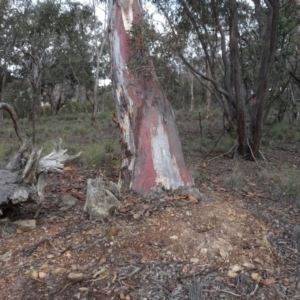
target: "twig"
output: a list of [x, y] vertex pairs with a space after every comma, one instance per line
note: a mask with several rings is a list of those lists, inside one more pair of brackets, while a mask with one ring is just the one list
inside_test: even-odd
[[2, 102], [0, 102], [0, 109], [2, 109], [8, 112], [13, 122], [15, 131], [20, 141], [23, 143], [25, 142], [25, 137], [22, 132], [20, 126], [18, 117], [13, 107], [10, 105], [6, 103]]
[[226, 129], [224, 129], [222, 133], [217, 140], [213, 147], [210, 151], [209, 153], [213, 153], [212, 152], [222, 137], [226, 131]]
[[256, 163], [257, 164], [258, 164], [256, 159], [254, 155], [251, 147], [249, 141], [248, 137], [247, 139], [247, 144], [250, 150], [252, 156]]
[[237, 294], [234, 293], [226, 290], [216, 289], [211, 290], [205, 289], [203, 289], [204, 292], [213, 293], [213, 292], [217, 292], [226, 293], [236, 297], [241, 297], [241, 295]]
[[259, 153], [264, 161], [266, 161], [266, 159], [264, 155], [260, 149], [259, 152]]
[[241, 295], [237, 294], [234, 293], [226, 290], [216, 289], [216, 291], [229, 294], [236, 297], [241, 297]]
[[248, 295], [246, 299], [249, 300], [251, 296], [253, 296], [256, 292], [258, 288], [258, 284], [256, 284], [255, 289]]
[[199, 119], [200, 133], [201, 143], [202, 141], [202, 125], [201, 114], [199, 111]]
[[228, 153], [236, 146], [236, 142], [228, 151], [219, 155], [208, 160], [206, 161], [211, 161], [215, 159]]

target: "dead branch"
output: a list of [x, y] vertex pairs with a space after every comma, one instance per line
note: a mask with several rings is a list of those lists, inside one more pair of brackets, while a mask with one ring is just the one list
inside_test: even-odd
[[13, 122], [15, 131], [18, 137], [22, 144], [24, 142], [25, 138], [22, 132], [21, 131], [19, 123], [18, 117], [13, 107], [6, 103], [0, 102], [0, 109], [2, 109], [8, 112]]
[[5, 109], [9, 114], [13, 121], [16, 133], [21, 142], [20, 148], [13, 156], [10, 161], [6, 166], [4, 170], [0, 170], [0, 188], [1, 192], [0, 197], [0, 214], [2, 213], [2, 209], [13, 205], [17, 205], [29, 201], [33, 201], [38, 204], [38, 208], [35, 217], [37, 217], [44, 199], [44, 187], [46, 186], [45, 177], [46, 174], [56, 172], [63, 172], [64, 164], [68, 161], [73, 159], [81, 155], [81, 152], [71, 156], [67, 154], [67, 150], [61, 149], [62, 139], [53, 145], [53, 151], [41, 159], [42, 149], [38, 150], [34, 148], [27, 138], [23, 134], [20, 128], [17, 115], [13, 108], [8, 104], [0, 102], [0, 108]]

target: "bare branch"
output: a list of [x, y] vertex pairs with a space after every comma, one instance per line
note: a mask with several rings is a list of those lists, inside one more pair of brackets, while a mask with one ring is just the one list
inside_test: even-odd
[[0, 102], [0, 109], [3, 109], [8, 112], [13, 122], [15, 131], [18, 137], [22, 144], [24, 142], [25, 138], [25, 137], [21, 131], [19, 123], [18, 117], [13, 107], [6, 103]]

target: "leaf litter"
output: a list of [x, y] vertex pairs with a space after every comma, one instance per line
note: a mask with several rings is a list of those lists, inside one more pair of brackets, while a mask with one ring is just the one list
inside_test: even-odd
[[[220, 156], [215, 159], [207, 158], [209, 164], [202, 161], [199, 166], [208, 178], [197, 184], [201, 191], [210, 197], [211, 201], [199, 201], [191, 195], [183, 196], [171, 193], [162, 198], [150, 200], [144, 199], [130, 192], [124, 193], [122, 199], [123, 206], [111, 217], [101, 222], [91, 221], [83, 211], [86, 189], [86, 179], [98, 176], [103, 171], [86, 169], [78, 165], [66, 169], [64, 174], [54, 174], [49, 176], [45, 204], [37, 221], [37, 227], [34, 231], [3, 237], [0, 241], [0, 277], [1, 295], [8, 299], [156, 299], [253, 299], [296, 299], [299, 292], [297, 266], [300, 256], [293, 246], [291, 239], [293, 227], [300, 223], [299, 209], [272, 201], [265, 184], [254, 175], [256, 166], [249, 162], [240, 162], [241, 173], [245, 172], [245, 184], [242, 189], [232, 191], [226, 185], [226, 177], [234, 167], [235, 161]], [[80, 200], [66, 211], [60, 211], [60, 202], [63, 195], [68, 193]], [[26, 206], [20, 212], [19, 219], [26, 219], [34, 214], [35, 206]], [[266, 155], [278, 163], [279, 154], [274, 150]], [[107, 170], [106, 175], [113, 179], [117, 178], [116, 170]], [[290, 157], [286, 156], [281, 161], [287, 163]], [[194, 160], [187, 163], [197, 165]]]

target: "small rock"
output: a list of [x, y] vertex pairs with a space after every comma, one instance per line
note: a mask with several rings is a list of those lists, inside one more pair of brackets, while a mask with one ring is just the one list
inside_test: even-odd
[[71, 264], [71, 270], [77, 270], [77, 266], [73, 264], [72, 266]]
[[82, 278], [83, 277], [83, 273], [79, 273], [71, 272], [70, 274], [69, 272], [68, 278], [72, 280], [78, 280]]
[[140, 217], [140, 215], [138, 214], [134, 214], [133, 217], [135, 219], [139, 219]]
[[178, 238], [178, 236], [174, 235], [170, 237], [170, 239], [175, 240], [179, 239]]
[[14, 222], [17, 226], [18, 224], [17, 233], [21, 233], [31, 231], [36, 228], [36, 220], [34, 219], [30, 220], [19, 220]]
[[82, 291], [88, 291], [88, 288], [86, 287], [81, 287], [77, 290]]

